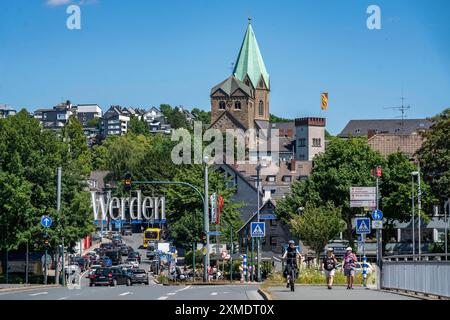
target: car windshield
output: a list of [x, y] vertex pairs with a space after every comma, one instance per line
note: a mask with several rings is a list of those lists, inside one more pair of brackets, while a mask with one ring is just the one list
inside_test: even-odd
[[97, 269], [95, 273], [98, 275], [102, 274], [100, 275], [108, 274], [112, 272], [111, 269], [107, 268], [100, 268], [98, 269]]

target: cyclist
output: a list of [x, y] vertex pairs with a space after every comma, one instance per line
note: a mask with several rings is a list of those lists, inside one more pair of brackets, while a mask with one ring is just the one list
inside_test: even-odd
[[287, 243], [289, 243], [287, 250], [284, 253], [282, 259], [286, 259], [286, 264], [284, 272], [284, 274], [287, 280], [287, 286], [285, 287], [289, 288], [290, 282], [289, 284], [292, 267], [293, 268], [298, 269], [297, 263], [297, 259], [301, 260], [302, 256], [301, 255], [295, 246], [295, 241], [291, 240]]

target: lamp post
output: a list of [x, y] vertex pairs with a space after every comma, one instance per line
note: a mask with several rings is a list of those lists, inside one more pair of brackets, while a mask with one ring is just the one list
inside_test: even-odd
[[413, 260], [415, 260], [415, 212], [414, 193], [414, 176], [416, 172], [412, 172], [411, 174], [412, 180], [412, 193], [411, 197], [412, 205], [412, 246]]
[[[267, 167], [267, 165], [265, 164], [260, 163], [256, 166], [257, 176], [257, 222], [260, 222], [260, 193], [259, 195], [260, 189], [260, 173], [261, 169]], [[258, 236], [257, 241], [257, 281], [261, 283], [261, 266], [260, 259], [261, 261], [260, 243], [260, 239]]]
[[204, 282], [208, 282], [208, 269], [210, 261], [209, 248], [209, 225], [208, 202], [209, 195], [208, 186], [208, 166], [209, 156], [204, 156], [203, 160], [205, 164], [204, 175], [204, 230], [206, 234], [206, 253], [204, 256], [204, 272], [203, 276], [204, 278]]
[[421, 220], [420, 216], [421, 210], [421, 197], [420, 178], [420, 167], [418, 163], [418, 171], [414, 171], [410, 174], [413, 176], [413, 180], [415, 175], [416, 177], [417, 175], [418, 179], [417, 195], [418, 201], [418, 253], [419, 259], [420, 261], [421, 253]]

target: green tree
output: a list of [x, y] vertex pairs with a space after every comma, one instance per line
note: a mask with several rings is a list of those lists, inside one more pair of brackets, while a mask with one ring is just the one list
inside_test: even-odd
[[195, 120], [198, 121], [202, 122], [204, 124], [210, 124], [211, 122], [211, 112], [209, 111], [205, 111], [198, 108], [193, 108], [191, 112], [196, 118]]
[[277, 115], [270, 114], [270, 116], [269, 121], [272, 122], [294, 122], [294, 119], [289, 119], [276, 116]]
[[421, 165], [421, 169], [424, 175], [425, 180], [430, 184], [432, 193], [437, 197], [445, 198], [450, 197], [450, 108], [447, 108], [440, 114], [432, 118], [433, 123], [429, 131], [423, 131], [422, 135], [425, 140], [421, 147], [417, 153]]
[[137, 135], [145, 135], [149, 133], [149, 130], [147, 125], [143, 118], [139, 119], [138, 117], [134, 116], [132, 116], [128, 125], [128, 132]]
[[98, 118], [94, 118], [90, 120], [87, 123], [88, 126], [91, 127], [99, 128], [100, 123], [100, 119]]
[[323, 250], [330, 240], [334, 239], [336, 236], [346, 228], [346, 224], [342, 217], [340, 208], [336, 208], [330, 201], [326, 205], [322, 206], [307, 203], [303, 211], [300, 215], [296, 215], [291, 218], [292, 231], [295, 236], [301, 239], [303, 243], [315, 251], [318, 259]]

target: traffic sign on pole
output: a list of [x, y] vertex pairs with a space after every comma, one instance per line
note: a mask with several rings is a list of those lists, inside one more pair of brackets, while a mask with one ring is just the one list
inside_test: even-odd
[[373, 220], [372, 223], [372, 228], [375, 229], [382, 229], [383, 227], [383, 222], [380, 220]]
[[370, 234], [371, 231], [370, 218], [356, 218], [356, 233], [359, 234]]
[[375, 210], [372, 212], [372, 216], [373, 220], [382, 220], [383, 216], [383, 214], [381, 210]]
[[41, 219], [41, 225], [45, 228], [49, 228], [52, 224], [52, 219], [48, 216], [42, 216]]
[[265, 237], [265, 223], [263, 222], [252, 222], [251, 225], [251, 237]]

